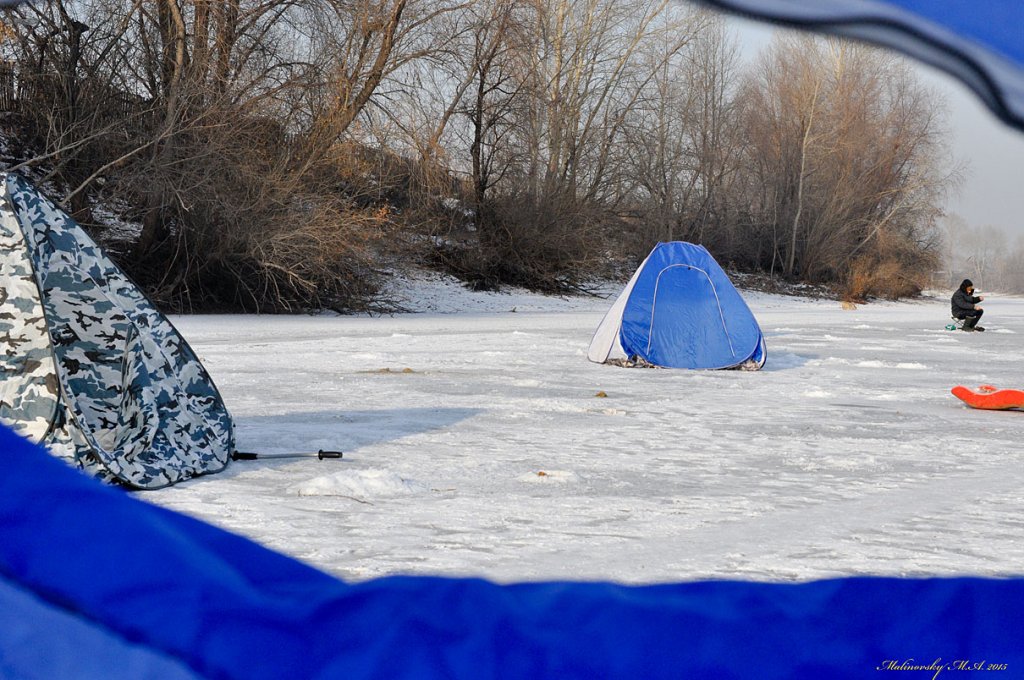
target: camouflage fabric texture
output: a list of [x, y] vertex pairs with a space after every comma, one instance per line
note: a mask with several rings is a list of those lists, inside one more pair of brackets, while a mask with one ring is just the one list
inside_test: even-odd
[[0, 420], [77, 466], [105, 480], [141, 489], [158, 488], [226, 467], [234, 447], [233, 422], [210, 377], [184, 339], [74, 221], [16, 175], [0, 175], [0, 347], [3, 384], [0, 388]]

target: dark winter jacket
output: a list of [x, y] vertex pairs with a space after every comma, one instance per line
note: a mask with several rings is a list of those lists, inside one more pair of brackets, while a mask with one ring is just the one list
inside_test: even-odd
[[951, 311], [954, 318], [963, 318], [969, 315], [973, 316], [976, 312], [974, 306], [981, 301], [981, 298], [967, 293], [966, 288], [970, 285], [965, 281], [953, 295], [951, 301]]

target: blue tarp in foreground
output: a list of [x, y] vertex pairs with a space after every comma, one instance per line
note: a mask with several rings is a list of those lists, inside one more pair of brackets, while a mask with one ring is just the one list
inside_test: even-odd
[[[0, 678], [102, 677], [209, 678], [597, 678], [863, 678], [916, 665], [950, 664], [949, 678], [957, 662], [1005, 664], [1010, 678], [1024, 670], [1024, 581], [972, 578], [936, 579], [851, 578], [795, 584], [700, 582], [642, 586], [560, 582], [499, 585], [482, 580], [399, 576], [350, 585], [238, 536], [150, 504], [84, 476], [4, 429], [0, 441], [5, 470], [0, 479]], [[894, 677], [933, 677], [926, 671]]]

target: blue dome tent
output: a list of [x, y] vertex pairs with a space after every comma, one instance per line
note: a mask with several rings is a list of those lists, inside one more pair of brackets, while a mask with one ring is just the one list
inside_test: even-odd
[[639, 362], [656, 366], [687, 369], [762, 368], [766, 358], [766, 349], [762, 332], [754, 316], [723, 270], [703, 246], [682, 242], [658, 243], [635, 273], [598, 327], [588, 351], [588, 359], [598, 363], [617, 361]]

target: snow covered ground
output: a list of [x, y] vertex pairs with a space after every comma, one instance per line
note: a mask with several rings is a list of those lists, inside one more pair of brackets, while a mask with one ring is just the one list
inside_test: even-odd
[[769, 358], [762, 372], [626, 369], [587, 362], [586, 348], [611, 299], [470, 293], [453, 283], [434, 278], [405, 283], [407, 307], [424, 312], [387, 316], [192, 316], [172, 318], [211, 372], [235, 418], [239, 449], [267, 453], [343, 449], [344, 460], [282, 459], [233, 463], [227, 471], [138, 497], [213, 522], [350, 581], [395, 574], [480, 576], [501, 582], [562, 579], [643, 583], [716, 578], [788, 581], [843, 575], [1020, 575], [1024, 569], [1024, 468], [1021, 464], [1024, 413], [970, 411], [948, 392], [955, 384], [1024, 388], [1024, 299], [993, 296], [985, 302], [987, 333], [946, 332], [948, 297], [905, 303], [875, 303], [847, 311], [834, 301], [743, 293], [766, 334]]

